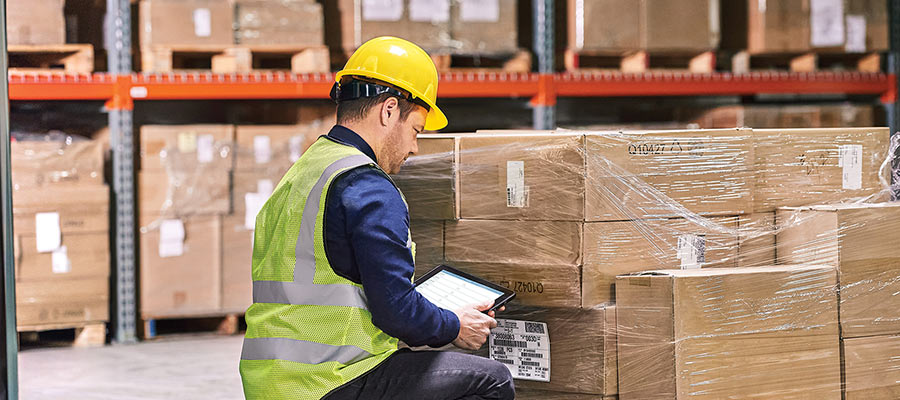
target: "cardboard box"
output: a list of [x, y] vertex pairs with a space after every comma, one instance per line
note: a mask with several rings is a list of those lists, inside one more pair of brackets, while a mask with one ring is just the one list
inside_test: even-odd
[[13, 194], [13, 202], [14, 231], [16, 235], [34, 235], [36, 231], [35, 214], [40, 213], [54, 212], [59, 214], [59, 228], [61, 233], [89, 233], [106, 232], [109, 228], [109, 189], [105, 186], [72, 186], [27, 190], [21, 190]]
[[[232, 210], [232, 214], [246, 219], [251, 224], [246, 226], [247, 230], [255, 227], [255, 223], [256, 215], [264, 203], [259, 203], [262, 198], [247, 197], [247, 193], [259, 193], [264, 195], [266, 199], [270, 196], [275, 187], [279, 182], [282, 176], [275, 176], [264, 171], [235, 171], [233, 174], [233, 181], [231, 197]], [[248, 210], [253, 215], [247, 215]]]
[[584, 168], [585, 158], [583, 134], [549, 134], [500, 133], [462, 136], [459, 140], [459, 169], [460, 217], [468, 219], [489, 219], [575, 221], [584, 220], [584, 195], [585, 187]]
[[677, 2], [661, 0], [568, 0], [568, 13], [569, 49], [590, 51], [618, 51], [641, 50], [668, 51], [701, 51], [717, 49], [719, 41], [719, 29], [718, 0], [692, 0]]
[[139, 15], [140, 43], [141, 47], [160, 46], [194, 46], [203, 45], [227, 47], [233, 44], [234, 38], [233, 26], [234, 18], [234, 12], [231, 2], [226, 0], [141, 0], [139, 4]]
[[605, 396], [599, 397], [594, 394], [587, 394], [549, 391], [529, 389], [516, 387], [516, 399], [523, 400], [617, 400], [618, 396]]
[[37, 245], [37, 238], [33, 235], [16, 235], [16, 281], [20, 282], [68, 280], [82, 278], [107, 278], [110, 274], [110, 267], [109, 236], [108, 232], [98, 232], [94, 233], [83, 233], [63, 234], [61, 240], [61, 249], [51, 252], [38, 252]]
[[[476, 262], [448, 262], [451, 266], [512, 290], [517, 294], [513, 304], [534, 307], [577, 308], [582, 307], [581, 298], [581, 267], [576, 265], [545, 265], [511, 264]], [[430, 268], [421, 268], [417, 266], [417, 277], [429, 272]]]
[[590, 307], [615, 301], [615, 283], [617, 275], [657, 269], [715, 267], [735, 267], [738, 253], [737, 217], [721, 217], [694, 221], [685, 219], [641, 220], [637, 221], [585, 223], [584, 236], [582, 294], [583, 307]]
[[244, 219], [242, 215], [222, 217], [222, 308], [227, 311], [233, 311], [244, 312], [252, 303], [252, 273], [251, 275], [254, 230], [249, 230], [244, 227]]
[[[497, 318], [543, 322], [547, 324], [550, 343], [550, 382], [515, 380], [516, 389], [527, 389], [601, 395], [613, 395], [617, 393], [616, 307], [612, 306], [593, 309], [566, 309], [511, 306]], [[478, 353], [484, 356], [488, 356], [488, 347], [486, 346]]]
[[143, 215], [180, 216], [198, 214], [224, 214], [229, 212], [231, 208], [230, 175], [228, 171], [217, 170], [200, 173], [188, 171], [183, 172], [177, 171], [140, 171], [138, 175], [139, 211]]
[[57, 45], [66, 43], [66, 25], [63, 11], [65, 0], [39, 0], [35, 1], [13, 0], [8, 2], [6, 7], [7, 33], [7, 41], [9, 45]]
[[648, 218], [681, 217], [688, 211], [705, 216], [739, 215], [751, 212], [753, 196], [753, 149], [750, 131], [741, 129], [719, 130], [645, 131], [590, 134], [586, 136], [586, 160], [585, 221], [619, 221]]
[[757, 0], [744, 0], [740, 1], [721, 1], [722, 26], [728, 27], [722, 31], [722, 49], [746, 50], [752, 53], [801, 52], [810, 50], [810, 8], [808, 0], [781, 0], [777, 1]]
[[418, 139], [418, 151], [415, 155], [408, 158], [399, 172], [391, 176], [394, 181], [405, 197], [409, 207], [410, 218], [435, 220], [456, 219], [458, 210], [457, 205], [457, 190], [456, 149], [458, 137], [441, 134], [419, 134]]
[[756, 129], [769, 128], [818, 128], [847, 127], [866, 127], [875, 126], [873, 108], [870, 106], [843, 104], [839, 105], [805, 106], [725, 106], [701, 112], [699, 116], [690, 117], [698, 126], [705, 129], [716, 128], [747, 127]]
[[889, 132], [887, 128], [836, 128], [832, 129], [761, 129], [752, 131], [755, 150], [756, 185], [753, 212], [770, 212], [781, 206], [801, 206], [813, 204], [825, 204], [862, 198], [878, 193], [883, 189], [879, 178], [887, 179], [889, 172], [880, 170], [889, 150]]
[[219, 170], [231, 170], [233, 166], [233, 157], [234, 127], [230, 125], [143, 125], [140, 130], [140, 165], [142, 170], [158, 170], [163, 169], [200, 172]]
[[13, 141], [11, 145], [10, 153], [11, 159], [12, 183], [14, 190], [19, 190], [63, 186], [69, 186], [102, 185], [104, 180], [104, 155], [103, 146], [100, 141], [76, 141], [68, 144], [61, 141]]
[[837, 318], [836, 273], [832, 267], [804, 266], [773, 266], [757, 268], [663, 270], [618, 277], [616, 282], [619, 383], [620, 399], [711, 399], [752, 397], [790, 399], [841, 399], [840, 354]]
[[70, 327], [74, 324], [88, 322], [105, 322], [109, 320], [109, 279], [105, 277], [94, 278], [23, 282], [16, 282], [16, 322], [19, 330], [29, 327], [45, 327], [52, 328]]
[[310, 145], [321, 132], [318, 125], [261, 125], [253, 126], [247, 125], [235, 127], [235, 169], [239, 171], [255, 170], [268, 172], [279, 180]]
[[[513, 53], [518, 50], [518, 15], [517, 4], [520, 0], [494, 0], [486, 2], [459, 1], [450, 1], [451, 9], [450, 35], [455, 46], [459, 46], [459, 52], [468, 53], [491, 54], [504, 54]], [[411, 2], [428, 3], [428, 0], [412, 0]]]
[[[213, 312], [220, 312], [222, 289], [222, 224], [220, 216], [193, 216], [181, 220], [182, 230], [164, 228], [165, 219], [154, 222], [155, 218], [142, 216], [142, 226], [140, 234], [140, 309], [142, 318], [146, 319], [156, 317], [198, 314]], [[163, 247], [159, 244], [164, 238]]]
[[445, 222], [445, 260], [452, 262], [478, 262], [539, 265], [581, 265], [582, 223], [554, 221], [514, 221], [492, 220], [460, 220]]
[[888, 33], [889, 23], [887, 3], [879, 0], [844, 0], [845, 16], [860, 16], [865, 18], [866, 31], [865, 50], [871, 52], [885, 51], [889, 49], [889, 37]]
[[844, 382], [845, 386], [844, 400], [886, 400], [897, 399], [900, 395], [900, 369], [898, 365], [900, 361], [900, 336], [874, 336], [870, 337], [846, 339], [842, 339], [843, 353]]
[[359, 46], [370, 39], [381, 36], [394, 36], [412, 41], [428, 52], [442, 49], [448, 47], [450, 39], [450, 10], [433, 6], [429, 7], [430, 3], [421, 2], [425, 7], [417, 9], [416, 17], [412, 17], [410, 11], [410, 3], [417, 0], [405, 0], [392, 2], [387, 8], [384, 3], [372, 3], [368, 6], [354, 0], [339, 0], [324, 3], [326, 38], [331, 49], [352, 52]]
[[278, 1], [260, 0], [238, 0], [234, 2], [235, 12], [235, 25], [236, 43], [247, 45], [269, 45], [280, 44], [296, 46], [311, 46], [324, 44], [323, 31], [323, 20], [322, 5], [305, 0], [282, 0]]
[[444, 261], [444, 221], [420, 220], [410, 220], [410, 221], [410, 231], [412, 239], [415, 244], [415, 263], [417, 270], [424, 270], [426, 272]]
[[820, 206], [805, 208], [784, 208], [778, 210], [776, 217], [780, 230], [776, 240], [779, 263], [811, 263], [835, 266], [839, 269], [840, 287], [840, 321], [844, 338], [900, 333], [900, 301], [896, 295], [900, 288], [900, 257], [893, 242], [887, 239], [900, 228], [900, 202], [870, 205]]
[[756, 213], [739, 216], [738, 221], [739, 239], [737, 267], [747, 267], [771, 265], [776, 263], [776, 233], [775, 213]]

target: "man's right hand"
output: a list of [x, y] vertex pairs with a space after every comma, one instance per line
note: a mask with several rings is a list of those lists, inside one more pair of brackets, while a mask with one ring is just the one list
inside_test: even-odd
[[462, 349], [471, 350], [479, 350], [487, 340], [491, 329], [497, 326], [496, 320], [482, 311], [490, 309], [493, 305], [493, 301], [489, 301], [484, 303], [471, 305], [454, 311], [458, 318], [460, 323], [460, 329], [458, 337], [453, 342], [454, 345]]

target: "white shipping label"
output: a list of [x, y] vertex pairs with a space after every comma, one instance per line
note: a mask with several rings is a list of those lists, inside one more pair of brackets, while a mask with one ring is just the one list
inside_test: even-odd
[[843, 0], [810, 0], [811, 47], [823, 47], [840, 46], [844, 44], [844, 27]]
[[35, 215], [36, 233], [36, 245], [38, 253], [45, 253], [53, 251], [59, 248], [61, 244], [61, 239], [60, 218], [58, 213], [54, 212], [49, 212], [45, 213], [38, 213]]
[[197, 158], [199, 162], [204, 163], [208, 163], [213, 161], [214, 157], [215, 149], [214, 136], [207, 134], [205, 135], [198, 135], [196, 140], [197, 152]]
[[289, 141], [289, 151], [290, 161], [293, 163], [297, 161], [301, 156], [303, 151], [302, 147], [304, 140], [303, 136], [298, 135], [290, 138]]
[[449, 21], [450, 17], [450, 0], [410, 0], [409, 6], [410, 20], [417, 22], [425, 22], [440, 23]]
[[506, 182], [507, 196], [507, 207], [515, 207], [520, 208], [528, 206], [528, 188], [525, 184], [524, 173], [524, 161], [507, 161], [507, 178]]
[[362, 18], [366, 21], [398, 21], [402, 18], [404, 5], [402, 0], [362, 0]]
[[59, 248], [53, 251], [51, 260], [52, 266], [52, 272], [55, 274], [60, 274], [69, 273], [71, 270], [71, 263], [67, 255], [67, 246], [60, 246]]
[[272, 180], [268, 179], [262, 179], [257, 181], [257, 193], [267, 196], [271, 196], [274, 190], [274, 184]]
[[858, 190], [862, 188], [862, 160], [863, 154], [862, 145], [841, 145], [839, 149], [839, 165], [842, 169], [842, 188], [849, 190]]
[[180, 132], [177, 137], [177, 145], [179, 152], [184, 153], [192, 153], [196, 151], [197, 147], [197, 137], [196, 133], [192, 132]]
[[846, 15], [846, 32], [847, 38], [845, 46], [845, 51], [851, 53], [862, 53], [866, 51], [866, 18], [862, 15]]
[[183, 255], [184, 251], [184, 244], [185, 232], [183, 222], [177, 219], [162, 220], [159, 227], [160, 235], [158, 253], [160, 258], [175, 257]]
[[680, 265], [681, 269], [687, 269], [700, 268], [705, 261], [706, 240], [704, 235], [685, 234], [678, 237], [677, 246], [677, 257], [680, 261]]
[[245, 193], [245, 218], [244, 225], [247, 230], [254, 230], [255, 228], [256, 216], [270, 196], [268, 194], [256, 193]]
[[210, 9], [206, 8], [198, 8], [193, 11], [194, 34], [198, 37], [207, 37], [211, 36], [211, 14]]
[[489, 346], [490, 358], [503, 364], [508, 368], [515, 379], [529, 380], [546, 382], [550, 382], [550, 341], [546, 323], [503, 319], [497, 319], [497, 327], [491, 330], [489, 338]]
[[263, 164], [271, 162], [271, 141], [269, 136], [259, 135], [261, 136], [254, 136], [253, 144], [254, 150], [254, 158], [256, 164]]
[[464, 22], [495, 22], [499, 21], [500, 13], [499, 0], [460, 0], [460, 19]]

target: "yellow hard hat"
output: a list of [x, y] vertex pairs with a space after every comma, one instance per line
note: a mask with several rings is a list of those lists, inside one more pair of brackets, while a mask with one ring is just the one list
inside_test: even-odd
[[444, 128], [448, 122], [446, 117], [436, 104], [438, 85], [438, 73], [433, 61], [425, 51], [413, 43], [396, 37], [383, 36], [369, 40], [357, 49], [349, 59], [344, 68], [336, 74], [336, 88], [340, 83], [343, 76], [355, 76], [368, 78], [387, 83], [409, 92], [413, 99], [418, 100], [427, 104], [428, 112], [424, 128], [428, 130], [438, 130]]

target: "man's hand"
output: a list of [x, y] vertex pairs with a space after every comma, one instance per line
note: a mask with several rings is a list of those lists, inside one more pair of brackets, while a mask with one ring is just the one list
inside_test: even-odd
[[486, 314], [482, 312], [489, 309], [493, 306], [493, 301], [489, 301], [480, 304], [476, 304], [454, 311], [458, 318], [460, 323], [460, 329], [458, 337], [453, 342], [454, 345], [462, 349], [471, 350], [478, 350], [487, 340], [491, 329], [497, 326], [497, 324], [493, 317], [494, 313], [490, 312]]

